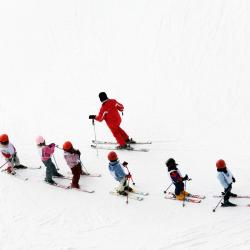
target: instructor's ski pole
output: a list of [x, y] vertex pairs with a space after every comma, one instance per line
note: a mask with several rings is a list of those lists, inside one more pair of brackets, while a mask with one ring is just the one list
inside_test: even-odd
[[172, 182], [164, 191], [165, 195], [166, 193], [172, 185], [174, 183]]
[[[95, 143], [97, 140], [96, 131], [94, 119], [92, 119], [92, 123], [94, 131], [94, 133]], [[96, 148], [96, 151], [98, 157], [98, 148]]]

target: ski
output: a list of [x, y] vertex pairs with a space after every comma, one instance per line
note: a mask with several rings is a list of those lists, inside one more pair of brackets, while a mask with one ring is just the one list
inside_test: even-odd
[[[190, 194], [185, 197], [187, 198], [193, 198], [200, 199], [204, 199], [207, 197], [203, 195], [194, 194]], [[176, 195], [172, 192], [168, 192], [168, 194], [170, 194], [174, 196]]]
[[[117, 142], [108, 141], [92, 140], [92, 143], [95, 144], [102, 144], [107, 145], [105, 144], [112, 145], [117, 145]], [[152, 141], [137, 141], [139, 142], [131, 143], [127, 143], [131, 145], [133, 144], [134, 146], [134, 144], [136, 145], [151, 144], [152, 144]]]
[[[185, 198], [186, 203], [187, 202], [194, 203], [201, 203], [201, 199], [193, 198], [187, 198], [189, 197]], [[168, 194], [164, 196], [165, 199], [169, 199], [178, 201], [182, 201], [183, 202], [182, 200], [177, 200], [175, 196], [171, 194]]]
[[[98, 173], [84, 173], [86, 174], [81, 174], [81, 178], [82, 176], [85, 177], [101, 177], [102, 175]], [[67, 174], [71, 175], [72, 173], [71, 172], [67, 172]], [[68, 176], [71, 178], [73, 177]]]
[[[130, 199], [137, 200], [138, 201], [142, 201], [143, 199], [143, 197], [135, 195], [131, 194], [133, 193], [128, 193], [129, 200]], [[114, 191], [110, 191], [110, 194], [113, 195], [120, 197], [122, 197], [126, 198], [128, 197], [124, 195], [120, 195], [118, 192]]]
[[81, 189], [73, 188], [69, 187], [71, 186], [63, 185], [58, 183], [54, 184], [51, 184], [45, 181], [46, 184], [57, 187], [64, 189], [70, 190], [74, 190], [82, 192], [92, 193], [96, 192], [94, 190], [90, 190], [79, 188]]
[[[250, 198], [250, 196], [248, 195], [237, 195], [237, 197], [229, 197], [232, 198]], [[213, 195], [214, 198], [221, 198], [224, 196], [220, 195]]]
[[26, 170], [24, 169], [32, 170], [36, 170], [41, 169], [41, 166], [37, 167], [28, 167], [26, 166], [22, 168], [18, 168], [14, 167], [15, 170]]
[[21, 180], [26, 181], [28, 180], [28, 177], [25, 177], [16, 172], [10, 173], [9, 173], [5, 170], [1, 171], [5, 173], [6, 173], [6, 174], [14, 177]]
[[131, 147], [123, 149], [118, 149], [115, 147], [108, 147], [96, 145], [91, 145], [92, 148], [96, 149], [111, 150], [127, 151], [133, 151], [144, 152], [148, 152], [149, 150], [150, 149], [142, 148], [135, 148]]
[[129, 193], [131, 193], [144, 196], [148, 196], [150, 194], [148, 192], [144, 192], [137, 190], [132, 189], [134, 190]]

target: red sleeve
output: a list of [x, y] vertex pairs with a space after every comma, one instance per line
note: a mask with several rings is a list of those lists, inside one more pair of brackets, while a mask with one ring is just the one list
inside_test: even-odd
[[104, 120], [105, 115], [107, 111], [106, 112], [105, 108], [103, 104], [99, 112], [100, 113], [96, 116], [95, 120], [99, 121], [100, 122]]
[[116, 101], [116, 106], [118, 110], [122, 112], [124, 110], [124, 106], [120, 103]]
[[2, 151], [2, 154], [4, 157], [8, 159], [12, 157], [11, 156], [9, 153], [3, 153]]

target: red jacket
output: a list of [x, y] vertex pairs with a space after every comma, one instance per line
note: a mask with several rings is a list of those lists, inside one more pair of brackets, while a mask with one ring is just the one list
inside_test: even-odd
[[116, 101], [115, 99], [109, 99], [104, 102], [103, 103], [98, 115], [95, 119], [96, 120], [100, 122], [104, 120], [105, 120], [108, 126], [119, 126], [121, 122], [121, 118], [119, 113], [118, 111], [122, 112], [124, 110], [124, 106]]

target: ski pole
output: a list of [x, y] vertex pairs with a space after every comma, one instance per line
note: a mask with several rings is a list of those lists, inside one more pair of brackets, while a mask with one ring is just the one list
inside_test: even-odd
[[[128, 205], [129, 192], [129, 190], [127, 193], [127, 197], [126, 202]], [[129, 178], [127, 179], [128, 183], [127, 182], [128, 185], [127, 186], [129, 187]]]
[[174, 183], [172, 182], [164, 191], [165, 195], [166, 193], [172, 185]]
[[[94, 119], [92, 119], [92, 123], [94, 131], [94, 136], [96, 142], [97, 140], [96, 131]], [[96, 148], [96, 151], [98, 157], [98, 148]]]
[[131, 180], [133, 185], [135, 185], [135, 183], [129, 170], [127, 166], [128, 163], [126, 162], [125, 161], [122, 165], [127, 169], [129, 176], [130, 174], [130, 178]]
[[215, 212], [217, 208], [224, 198], [225, 196], [229, 191], [228, 189], [223, 196], [222, 194], [222, 197], [219, 201], [216, 206], [212, 211]]
[[183, 207], [185, 207], [185, 203], [186, 193], [186, 181], [185, 179], [184, 186], [184, 196], [183, 203]]
[[85, 169], [86, 174], [89, 175], [89, 173], [85, 166], [83, 164], [81, 160], [80, 161], [81, 166]]
[[0, 166], [0, 169], [5, 166], [8, 162], [7, 160], [3, 165]]
[[56, 166], [56, 169], [59, 170], [59, 168], [55, 158], [54, 154], [52, 155]]

